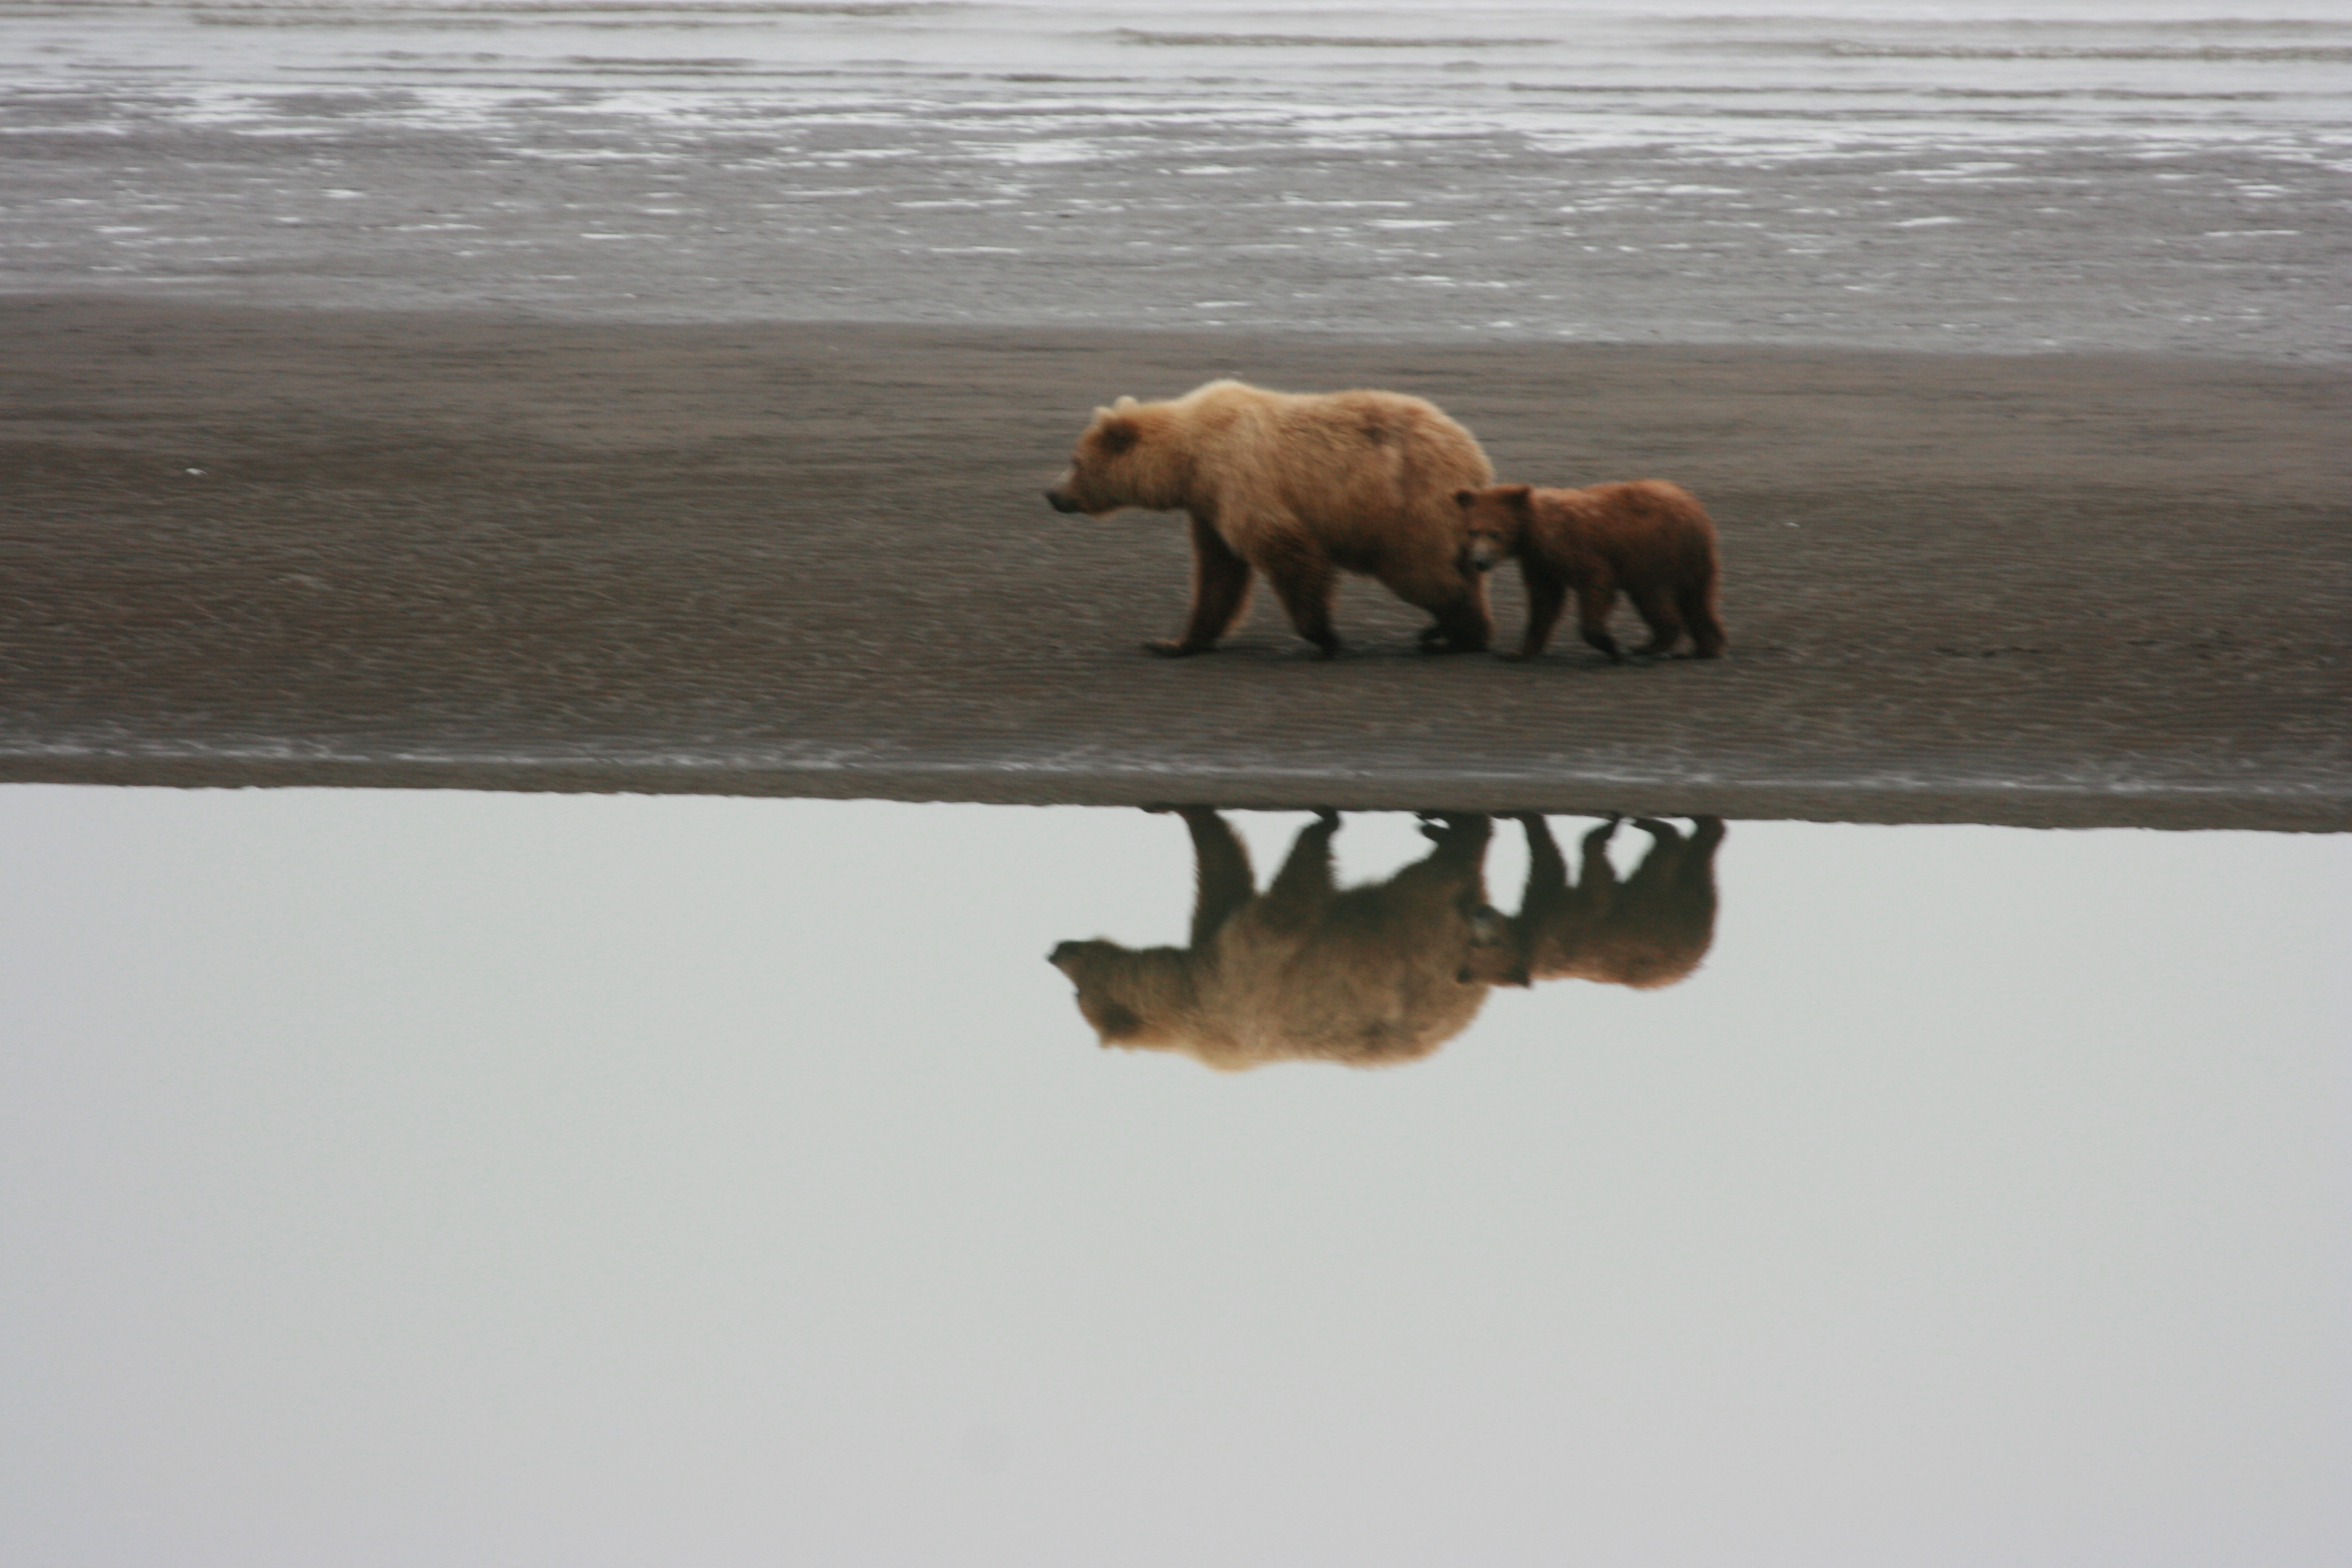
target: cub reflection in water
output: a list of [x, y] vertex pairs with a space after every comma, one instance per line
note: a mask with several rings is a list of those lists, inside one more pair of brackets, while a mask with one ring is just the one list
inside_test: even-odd
[[1328, 810], [1302, 830], [1279, 874], [1261, 895], [1241, 839], [1215, 810], [1192, 806], [1178, 811], [1191, 833], [1198, 867], [1198, 893], [1188, 947], [1134, 950], [1106, 941], [1063, 942], [1049, 958], [1076, 985], [1078, 1006], [1107, 1046], [1182, 1051], [1220, 1070], [1239, 1070], [1278, 1060], [1325, 1059], [1367, 1068], [1423, 1058], [1466, 1027], [1486, 998], [1483, 949], [1509, 942], [1509, 924], [1486, 902], [1483, 866], [1492, 822], [1485, 815], [1447, 815], [1423, 820], [1432, 852], [1379, 885], [1339, 889], [1334, 880], [1330, 843], [1341, 818]]
[[1519, 912], [1509, 923], [1509, 941], [1475, 950], [1460, 973], [1464, 980], [1526, 986], [1538, 980], [1570, 977], [1652, 990], [1677, 984], [1699, 967], [1712, 943], [1717, 902], [1713, 860], [1726, 832], [1720, 818], [1697, 816], [1687, 837], [1666, 823], [1644, 817], [1633, 821], [1653, 840], [1638, 868], [1621, 883], [1606, 851], [1621, 820], [1613, 816], [1584, 836], [1577, 880], [1570, 885], [1566, 863], [1541, 814], [1519, 814], [1528, 846], [1528, 878]]

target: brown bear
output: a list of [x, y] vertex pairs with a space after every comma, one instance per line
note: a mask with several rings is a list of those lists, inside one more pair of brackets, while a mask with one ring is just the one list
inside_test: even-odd
[[1574, 978], [1650, 990], [1677, 984], [1697, 969], [1712, 945], [1717, 904], [1713, 859], [1726, 834], [1720, 818], [1697, 816], [1687, 837], [1660, 820], [1634, 820], [1653, 840], [1637, 869], [1621, 884], [1605, 850], [1620, 822], [1613, 816], [1584, 836], [1578, 880], [1570, 886], [1565, 862], [1541, 814], [1521, 814], [1529, 852], [1527, 881], [1518, 913], [1510, 920], [1508, 941], [1474, 949], [1458, 979], [1525, 986], [1538, 979]]
[[1094, 413], [1067, 468], [1045, 493], [1056, 510], [1101, 517], [1128, 507], [1189, 512], [1195, 567], [1191, 614], [1181, 637], [1145, 644], [1151, 652], [1176, 658], [1206, 651], [1240, 620], [1255, 569], [1267, 576], [1299, 634], [1329, 658], [1340, 647], [1330, 620], [1338, 572], [1369, 574], [1434, 617], [1419, 637], [1425, 651], [1474, 651], [1486, 647], [1492, 630], [1483, 580], [1460, 563], [1453, 493], [1492, 482], [1492, 468], [1475, 437], [1434, 405], [1416, 397], [1373, 390], [1292, 395], [1220, 379], [1171, 402], [1139, 403], [1129, 396]]
[[1454, 494], [1467, 568], [1484, 574], [1507, 556], [1519, 562], [1529, 604], [1521, 646], [1504, 658], [1531, 659], [1547, 647], [1570, 586], [1578, 593], [1579, 628], [1584, 641], [1621, 664], [1626, 656], [1606, 628], [1619, 592], [1623, 590], [1653, 633], [1650, 641], [1635, 651], [1644, 657], [1664, 654], [1689, 630], [1698, 659], [1721, 655], [1727, 642], [1717, 607], [1717, 559], [1715, 526], [1696, 500], [1680, 487], [1661, 480], [1636, 480], [1575, 489], [1512, 485], [1461, 489]]
[[1181, 1051], [1219, 1070], [1236, 1071], [1280, 1060], [1324, 1059], [1356, 1067], [1378, 1067], [1424, 1058], [1465, 1028], [1478, 1013], [1490, 987], [1470, 976], [1478, 947], [1508, 940], [1505, 921], [1486, 902], [1482, 868], [1492, 823], [1483, 815], [1438, 817], [1422, 826], [1434, 846], [1428, 856], [1377, 886], [1335, 889], [1330, 846], [1341, 819], [1327, 810], [1300, 833], [1284, 867], [1263, 895], [1257, 892], [1245, 847], [1216, 810], [1180, 808], [1192, 837], [1199, 872], [1189, 947], [1133, 950], [1107, 941], [1063, 942], [1048, 957], [1076, 986], [1078, 1006], [1105, 1046]]

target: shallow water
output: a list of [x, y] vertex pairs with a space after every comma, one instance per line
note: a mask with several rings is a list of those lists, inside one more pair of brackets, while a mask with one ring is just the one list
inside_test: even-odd
[[0, 4], [0, 155], [8, 176], [0, 287], [114, 290], [289, 304], [466, 306], [653, 318], [1054, 322], [1512, 339], [1706, 341], [2014, 351], [2126, 349], [2338, 361], [2352, 350], [2347, 173], [2352, 166], [2352, 21], [2320, 0], [2270, 0], [2255, 13], [2200, 3], [1942, 5], [1705, 0], [1665, 5], [1490, 4], [1454, 11], [1199, 0], [1124, 13], [1077, 4], [843, 5], [514, 3]]
[[[0, 1556], [21, 1563], [1675, 1561], [1844, 1563], [2340, 1563], [2352, 1362], [2352, 1197], [2345, 1164], [2352, 837], [1729, 825], [1713, 866], [1720, 910], [1696, 972], [1658, 990], [1565, 979], [1486, 993], [1470, 1025], [1423, 1059], [1369, 1072], [1314, 1060], [1220, 1074], [1179, 1053], [1102, 1049], [1045, 954], [1069, 940], [1182, 944], [1194, 889], [1185, 823], [1137, 811], [414, 792], [179, 792], [0, 789], [5, 1269]], [[1340, 880], [1377, 886], [1431, 850], [1411, 817], [1350, 815], [1334, 840]], [[1311, 817], [1231, 813], [1265, 886]], [[1487, 893], [1512, 912], [1528, 861], [1521, 826], [1500, 824], [1486, 857]], [[1628, 824], [1604, 850], [1633, 875], [1646, 835]], [[1593, 824], [1553, 819], [1564, 852]]]

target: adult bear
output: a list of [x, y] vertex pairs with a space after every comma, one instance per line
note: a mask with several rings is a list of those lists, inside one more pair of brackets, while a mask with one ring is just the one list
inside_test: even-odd
[[1076, 984], [1079, 1009], [1107, 1047], [1181, 1051], [1219, 1070], [1242, 1070], [1275, 1061], [1321, 1059], [1360, 1068], [1390, 1065], [1424, 1058], [1469, 1025], [1486, 998], [1488, 984], [1470, 975], [1481, 947], [1507, 940], [1505, 921], [1486, 902], [1482, 868], [1492, 824], [1485, 815], [1444, 816], [1423, 824], [1432, 852], [1379, 885], [1341, 889], [1335, 885], [1330, 843], [1341, 819], [1327, 811], [1301, 831], [1285, 865], [1264, 893], [1257, 891], [1245, 848], [1214, 809], [1183, 807], [1197, 861], [1197, 899], [1189, 947], [1131, 949], [1108, 941], [1063, 942], [1048, 959]]
[[1486, 647], [1492, 630], [1484, 582], [1460, 562], [1455, 491], [1491, 484], [1492, 468], [1475, 437], [1434, 405], [1417, 397], [1373, 390], [1293, 395], [1220, 379], [1171, 402], [1140, 403], [1129, 396], [1094, 413], [1067, 468], [1045, 493], [1056, 510], [1101, 517], [1128, 507], [1189, 512], [1195, 562], [1191, 618], [1181, 638], [1145, 644], [1150, 652], [1176, 658], [1206, 651], [1238, 621], [1246, 605], [1253, 568], [1268, 577], [1297, 631], [1328, 659], [1341, 647], [1331, 625], [1331, 601], [1340, 570], [1371, 576], [1434, 617], [1419, 640], [1430, 651], [1475, 651]]

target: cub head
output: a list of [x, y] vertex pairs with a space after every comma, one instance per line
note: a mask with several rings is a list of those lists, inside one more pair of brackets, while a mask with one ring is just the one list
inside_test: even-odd
[[1172, 510], [1181, 506], [1181, 455], [1176, 448], [1165, 405], [1144, 405], [1124, 395], [1109, 407], [1097, 407], [1075, 448], [1070, 464], [1044, 494], [1056, 511], [1101, 517], [1127, 507]]
[[1470, 934], [1465, 957], [1455, 977], [1458, 984], [1526, 987], [1531, 984], [1531, 965], [1528, 947], [1516, 923], [1491, 907], [1482, 904], [1471, 912], [1469, 921]]
[[1462, 542], [1460, 563], [1467, 571], [1486, 572], [1517, 551], [1528, 530], [1531, 515], [1532, 486], [1520, 484], [1457, 490], [1453, 498], [1459, 510]]

